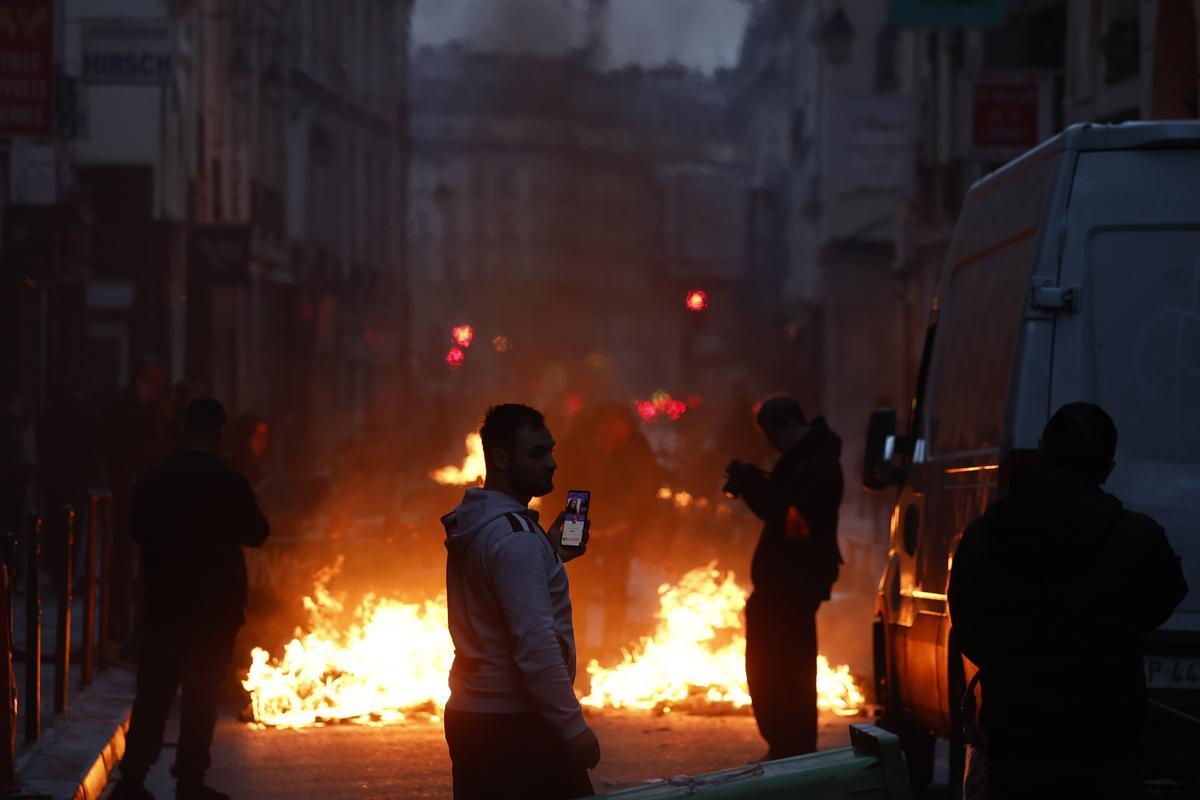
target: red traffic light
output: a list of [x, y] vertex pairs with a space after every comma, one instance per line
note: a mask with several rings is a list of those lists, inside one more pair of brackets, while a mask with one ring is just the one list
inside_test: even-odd
[[444, 359], [446, 364], [452, 369], [461, 367], [465, 358], [465, 351], [457, 346], [453, 346], [447, 353]]
[[462, 348], [468, 348], [473, 341], [475, 333], [473, 327], [469, 324], [462, 324], [454, 327], [451, 332], [452, 338], [456, 345]]
[[698, 312], [709, 308], [709, 301], [707, 293], [702, 290], [693, 290], [686, 295], [685, 304], [688, 310], [694, 312]]

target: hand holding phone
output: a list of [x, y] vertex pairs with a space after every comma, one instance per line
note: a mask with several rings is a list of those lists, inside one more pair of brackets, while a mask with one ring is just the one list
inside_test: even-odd
[[567, 508], [559, 514], [555, 522], [547, 532], [548, 537], [564, 562], [569, 561], [582, 555], [586, 552], [589, 535], [590, 522], [587, 518], [588, 506], [590, 502], [590, 492], [579, 490], [571, 490], [568, 494]]
[[561, 544], [565, 547], [577, 547], [583, 544], [584, 534], [590, 501], [590, 492], [585, 490], [569, 490], [562, 530]]

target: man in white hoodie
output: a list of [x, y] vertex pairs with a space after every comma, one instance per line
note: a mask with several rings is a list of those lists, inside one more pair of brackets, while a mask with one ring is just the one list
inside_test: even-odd
[[507, 404], [489, 408], [480, 430], [486, 463], [485, 487], [468, 489], [461, 504], [442, 519], [446, 532], [449, 627], [456, 651], [449, 679], [451, 694], [445, 713], [445, 731], [453, 765], [454, 800], [500, 797], [560, 800], [594, 794], [587, 772], [600, 761], [599, 742], [583, 717], [574, 689], [576, 654], [565, 561], [583, 554], [588, 536], [580, 547], [562, 547], [562, 514], [547, 533], [539, 525], [537, 512], [528, 508], [530, 499], [551, 493], [556, 465], [552, 453], [555, 443], [541, 413], [527, 405]]

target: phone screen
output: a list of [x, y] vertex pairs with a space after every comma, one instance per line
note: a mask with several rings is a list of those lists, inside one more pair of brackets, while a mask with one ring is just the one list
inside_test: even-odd
[[585, 490], [569, 490], [561, 540], [563, 546], [578, 546], [582, 543], [585, 524], [587, 517], [590, 500], [590, 492]]

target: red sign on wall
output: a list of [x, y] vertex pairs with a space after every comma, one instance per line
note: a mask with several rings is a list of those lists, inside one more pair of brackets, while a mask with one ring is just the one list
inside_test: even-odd
[[1039, 84], [1035, 82], [1007, 83], [977, 83], [975, 87], [973, 141], [976, 148], [1006, 148], [1023, 149], [1035, 146], [1039, 141]]
[[0, 135], [52, 136], [54, 99], [53, 85], [54, 51], [53, 0], [4, 0], [0, 5]]

